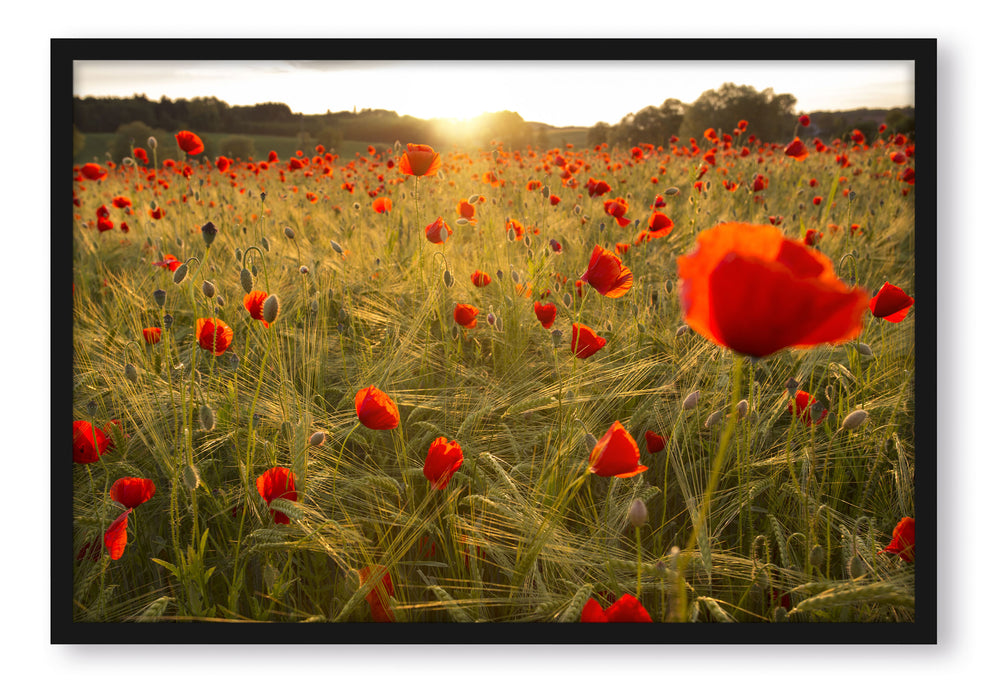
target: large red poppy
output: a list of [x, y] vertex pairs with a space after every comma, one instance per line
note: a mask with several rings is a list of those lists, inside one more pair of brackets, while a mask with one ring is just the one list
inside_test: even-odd
[[124, 552], [127, 542], [127, 534], [128, 516], [133, 511], [129, 507], [125, 512], [118, 516], [104, 533], [104, 544], [109, 553], [112, 560], [117, 560], [121, 558]]
[[892, 537], [892, 541], [883, 551], [897, 554], [905, 561], [914, 562], [915, 536], [915, 518], [905, 517], [895, 526]]
[[399, 413], [396, 405], [387, 394], [372, 385], [357, 392], [355, 399], [356, 412], [360, 422], [366, 427], [376, 430], [391, 430], [399, 425]]
[[543, 304], [537, 301], [538, 302], [534, 302], [534, 311], [537, 318], [545, 329], [549, 329], [553, 324], [555, 320], [557, 309], [553, 303]]
[[262, 321], [262, 323], [266, 329], [269, 325], [263, 318], [263, 307], [268, 295], [266, 292], [259, 290], [254, 290], [245, 295], [244, 300], [244, 306], [253, 319]]
[[[283, 467], [272, 467], [259, 476], [256, 481], [256, 489], [268, 505], [275, 499], [283, 499], [297, 502], [298, 496], [295, 490], [295, 482], [293, 473], [290, 469]], [[279, 511], [273, 509], [269, 511], [276, 523], [289, 524], [290, 520], [287, 515]]]
[[91, 180], [104, 180], [107, 176], [107, 171], [99, 165], [95, 163], [87, 163], [79, 170], [83, 178]]
[[225, 322], [217, 318], [197, 318], [196, 323], [196, 336], [199, 346], [217, 356], [222, 355], [231, 345], [233, 338], [233, 331]]
[[823, 254], [798, 242], [785, 238], [782, 232], [772, 226], [726, 223], [699, 234], [697, 248], [691, 255], [678, 257], [678, 273], [681, 280], [681, 302], [686, 321], [695, 331], [716, 343], [746, 355], [764, 357], [786, 347], [810, 347], [824, 343], [840, 343], [856, 337], [862, 328], [862, 316], [868, 305], [868, 296], [863, 289], [847, 287], [834, 273], [831, 261]]
[[632, 221], [624, 216], [628, 211], [628, 203], [622, 196], [617, 198], [606, 200], [603, 205], [606, 213], [615, 218], [619, 226], [624, 228]]
[[457, 441], [448, 441], [443, 437], [438, 437], [431, 444], [424, 465], [424, 475], [430, 481], [434, 488], [439, 490], [446, 488], [453, 475], [463, 464], [463, 452]]
[[79, 420], [73, 422], [73, 462], [80, 464], [87, 464], [97, 462], [100, 455], [110, 450], [110, 441], [102, 429], [96, 428], [88, 421]]
[[590, 598], [584, 607], [580, 618], [580, 622], [654, 622], [649, 614], [639, 601], [633, 595], [625, 594], [607, 609], [603, 610], [601, 606], [594, 598]]
[[576, 355], [578, 359], [585, 359], [595, 354], [608, 342], [603, 338], [599, 336], [591, 329], [583, 324], [573, 323], [572, 329], [571, 352]]
[[391, 596], [394, 596], [394, 587], [389, 574], [381, 565], [371, 565], [358, 571], [360, 585], [363, 585], [373, 577], [381, 575], [379, 580], [365, 597], [370, 607], [373, 622], [395, 622], [395, 616], [390, 604]]
[[870, 310], [875, 317], [896, 323], [901, 321], [905, 318], [914, 302], [914, 298], [908, 295], [898, 287], [885, 282], [876, 295], [870, 300], [869, 305]]
[[623, 264], [621, 260], [615, 253], [596, 245], [592, 253], [588, 267], [580, 279], [588, 283], [600, 293], [609, 298], [617, 298], [623, 296], [631, 289], [633, 282], [633, 276], [631, 270]]
[[454, 312], [454, 319], [456, 323], [468, 329], [476, 328], [477, 323], [477, 316], [480, 311], [480, 309], [471, 305], [458, 303], [455, 307]]
[[179, 148], [188, 155], [196, 155], [204, 152], [204, 145], [200, 137], [191, 131], [184, 130], [179, 132], [175, 135]]
[[673, 221], [663, 213], [655, 210], [650, 216], [648, 220], [648, 229], [650, 238], [659, 238], [668, 235], [672, 230], [674, 226]]
[[649, 468], [639, 463], [640, 454], [636, 442], [620, 422], [616, 421], [600, 440], [596, 444], [590, 455], [590, 471], [598, 476], [628, 478], [645, 471]]
[[400, 171], [408, 175], [412, 175], [417, 177], [434, 175], [439, 170], [440, 164], [439, 154], [434, 151], [430, 146], [409, 143], [406, 152], [402, 154], [398, 164]]
[[115, 481], [110, 490], [110, 498], [131, 510], [147, 501], [154, 496], [156, 488], [152, 480], [148, 479], [132, 477], [124, 477]]

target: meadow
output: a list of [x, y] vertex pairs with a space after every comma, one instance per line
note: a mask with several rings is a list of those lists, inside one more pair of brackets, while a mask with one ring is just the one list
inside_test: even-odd
[[[751, 139], [745, 128], [677, 143], [514, 150], [501, 145], [439, 154], [424, 146], [363, 147], [353, 158], [324, 152], [278, 152], [258, 161], [204, 161], [186, 131], [176, 136], [186, 158], [160, 162], [152, 143], [121, 163], [93, 162], [75, 167], [73, 241], [74, 621], [477, 622], [911, 622], [914, 618], [914, 309], [914, 145], [902, 135], [883, 130], [877, 140], [816, 141], [796, 119], [798, 146]], [[695, 274], [708, 240], [725, 245], [715, 270]], [[834, 311], [825, 299], [849, 311], [840, 329]]]

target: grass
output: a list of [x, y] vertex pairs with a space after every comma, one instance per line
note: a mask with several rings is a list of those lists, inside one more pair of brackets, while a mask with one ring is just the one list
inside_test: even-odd
[[[369, 621], [374, 577], [361, 583], [359, 570], [384, 566], [393, 586], [392, 614], [400, 621], [574, 621], [590, 596], [605, 600], [635, 594], [655, 622], [912, 621], [914, 566], [882, 551], [901, 517], [913, 515], [914, 316], [894, 325], [867, 315], [861, 336], [849, 344], [779, 352], [759, 361], [743, 360], [683, 327], [675, 259], [693, 249], [696, 234], [723, 221], [765, 222], [772, 215], [791, 238], [815, 227], [839, 274], [875, 292], [885, 280], [913, 290], [913, 191], [903, 196], [885, 144], [848, 151], [854, 167], [840, 169], [831, 151], [797, 162], [766, 146], [761, 158], [727, 156], [698, 181], [699, 158], [663, 153], [633, 161], [627, 151], [560, 153], [587, 166], [578, 176], [607, 180], [640, 222], [622, 229], [582, 187], [564, 187], [549, 153], [443, 153], [443, 176], [403, 181], [385, 167], [337, 160], [332, 178], [295, 171], [237, 169], [236, 187], [218, 171], [162, 172], [155, 188], [133, 171], [115, 168], [104, 182], [75, 182], [73, 403], [77, 419], [123, 424], [114, 446], [97, 463], [74, 466], [75, 550], [99, 536], [122, 511], [109, 497], [109, 486], [125, 475], [153, 479], [157, 494], [130, 514], [127, 547], [121, 559], [83, 557], [75, 563], [74, 601], [77, 621], [188, 620]], [[632, 290], [615, 300], [575, 286], [596, 243], [611, 249], [642, 231], [655, 197], [669, 187], [680, 188], [663, 210], [676, 224], [670, 236], [630, 247], [622, 259], [635, 275]], [[629, 479], [590, 478], [572, 488], [588, 466], [589, 449], [617, 419], [637, 440], [647, 472]], [[399, 405], [400, 425], [392, 431], [371, 431], [356, 420], [354, 394], [370, 384], [382, 389]], [[465, 462], [445, 490], [432, 490], [422, 471], [429, 444], [439, 435], [460, 443]], [[243, 308], [242, 270], [253, 270], [254, 288], [279, 296], [280, 317], [267, 329]], [[277, 465], [294, 471], [299, 500], [264, 503], [254, 485], [258, 475]], [[787, 382], [791, 377], [829, 409], [824, 422], [808, 427], [787, 412]], [[218, 358], [198, 347], [194, 320], [214, 315], [233, 328], [233, 346]], [[578, 318], [608, 340], [603, 350], [584, 361], [569, 350], [570, 326]], [[100, 234], [92, 224], [97, 207], [121, 193], [133, 199], [131, 211], [113, 209], [114, 229]], [[545, 289], [558, 310], [559, 342], [537, 322], [532, 305]], [[443, 246], [427, 243], [421, 231], [439, 215], [454, 231]], [[452, 320], [455, 302], [481, 308], [476, 329], [462, 329]], [[457, 201], [481, 194], [475, 224], [455, 225]], [[191, 262], [182, 283], [153, 263], [167, 253]], [[645, 501], [649, 517], [638, 533], [625, 522], [633, 499]], [[376, 214], [365, 191], [379, 189], [395, 203], [390, 214]], [[844, 415], [866, 409], [870, 420], [856, 431], [838, 430]], [[142, 328], [164, 326], [166, 313], [173, 319], [160, 344], [145, 345]], [[645, 448], [646, 429], [668, 436], [667, 449], [650, 455]], [[522, 240], [509, 240], [504, 221], [511, 216], [527, 228]], [[562, 200], [555, 206], [525, 183], [538, 179]], [[748, 186], [759, 171], [771, 181], [758, 202]], [[209, 220], [221, 231], [208, 251], [199, 230]], [[491, 285], [477, 289], [469, 279], [477, 268], [492, 275]], [[211, 280], [225, 303], [203, 295], [202, 280]], [[730, 420], [740, 397], [749, 401], [745, 418]], [[159, 221], [147, 216], [153, 199], [167, 212]], [[274, 524], [271, 508], [289, 515], [290, 525]], [[487, 185], [482, 174], [495, 170], [502, 186]], [[697, 389], [698, 404], [687, 411], [682, 400]], [[198, 419], [203, 405], [214, 415], [214, 426]], [[322, 446], [309, 446], [315, 431], [327, 434]], [[161, 309], [152, 298], [156, 288], [167, 292]], [[721, 179], [743, 183], [730, 193]]]

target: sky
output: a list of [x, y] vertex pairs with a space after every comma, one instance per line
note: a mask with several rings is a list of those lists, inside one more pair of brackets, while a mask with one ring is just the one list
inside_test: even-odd
[[505, 110], [518, 112], [524, 119], [559, 126], [590, 126], [597, 122], [617, 123], [627, 114], [672, 97], [691, 104], [705, 91], [729, 82], [796, 96], [798, 112], [914, 106], [913, 63], [906, 61], [752, 61], [748, 62], [616, 61], [170, 61], [75, 61], [73, 94], [81, 97], [146, 95], [150, 100], [214, 96], [232, 106], [271, 102], [285, 102], [295, 113], [314, 114], [366, 108], [381, 108], [424, 119], [437, 118], [467, 119], [484, 113]]

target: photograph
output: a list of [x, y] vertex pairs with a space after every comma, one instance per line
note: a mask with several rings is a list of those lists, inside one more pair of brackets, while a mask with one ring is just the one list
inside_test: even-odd
[[52, 226], [71, 227], [71, 244], [52, 251], [52, 321], [71, 330], [71, 344], [52, 345], [52, 643], [227, 643], [349, 643], [600, 644], [606, 643], [935, 644], [935, 373], [915, 373], [935, 358], [935, 40], [205, 40], [52, 40]]

